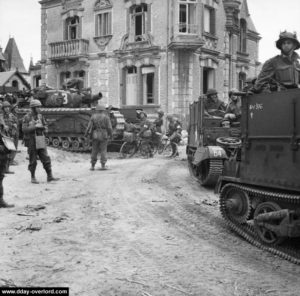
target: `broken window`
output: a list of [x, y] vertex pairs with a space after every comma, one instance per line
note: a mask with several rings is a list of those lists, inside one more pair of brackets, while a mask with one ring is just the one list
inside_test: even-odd
[[179, 32], [182, 33], [186, 33], [193, 34], [197, 33], [196, 18], [196, 0], [180, 0], [179, 9]]
[[204, 9], [204, 32], [213, 35], [215, 35], [216, 20], [215, 15], [215, 9], [211, 7], [207, 6], [205, 6]]

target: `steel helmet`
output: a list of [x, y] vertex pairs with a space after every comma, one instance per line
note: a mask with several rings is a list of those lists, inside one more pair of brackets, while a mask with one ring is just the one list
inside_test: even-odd
[[228, 93], [229, 97], [231, 97], [234, 93], [238, 92], [238, 90], [234, 88], [232, 88]]
[[31, 108], [35, 107], [39, 107], [42, 106], [41, 102], [39, 100], [35, 99], [33, 99], [32, 101], [31, 99], [30, 106]]
[[206, 93], [207, 96], [217, 94], [217, 91], [214, 89], [208, 89]]
[[11, 107], [11, 105], [8, 101], [4, 101], [2, 105], [2, 108], [9, 107]]
[[162, 116], [164, 115], [164, 111], [160, 109], [156, 111], [158, 112], [157, 113]]
[[296, 33], [293, 33], [285, 31], [280, 33], [279, 38], [276, 42], [276, 47], [281, 50], [281, 47], [284, 40], [290, 39], [291, 40], [295, 42], [296, 48], [294, 49], [299, 49], [300, 47], [300, 42], [298, 41]]

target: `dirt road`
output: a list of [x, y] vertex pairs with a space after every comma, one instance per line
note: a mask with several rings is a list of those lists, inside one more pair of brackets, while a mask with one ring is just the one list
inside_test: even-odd
[[52, 184], [47, 183], [45, 174], [39, 162], [37, 176], [41, 183], [36, 185], [30, 183], [25, 150], [16, 157], [20, 165], [11, 168], [17, 172], [4, 180], [6, 201], [15, 203], [16, 207], [12, 209], [2, 209], [0, 220], [1, 241], [0, 266], [0, 285], [9, 283], [19, 286], [70, 286], [71, 295], [96, 296], [118, 295], [139, 296], [187, 295], [202, 296], [251, 296], [266, 295], [295, 296], [300, 294], [300, 267], [278, 258], [252, 246], [238, 237], [227, 228], [219, 213], [217, 196], [210, 190], [202, 188], [189, 177], [184, 151], [181, 158], [170, 160], [157, 156], [153, 159], [117, 159], [115, 153], [110, 156], [108, 171], [89, 171], [89, 154], [72, 154], [67, 152], [49, 149], [53, 164], [53, 171], [61, 180]]

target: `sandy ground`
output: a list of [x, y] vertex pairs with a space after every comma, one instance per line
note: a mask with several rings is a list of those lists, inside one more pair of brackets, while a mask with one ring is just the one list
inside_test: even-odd
[[70, 295], [97, 296], [115, 295], [142, 296], [184, 295], [205, 296], [241, 296], [272, 295], [285, 296], [300, 295], [300, 267], [269, 254], [249, 244], [230, 231], [220, 216], [218, 205], [218, 198], [211, 189], [201, 188], [189, 175], [184, 150], [181, 146], [181, 157], [171, 160], [158, 156], [153, 159], [118, 159], [116, 153], [110, 153], [109, 171], [89, 171], [89, 154], [74, 154], [59, 150], [49, 149], [55, 175], [62, 179], [57, 182], [48, 184], [42, 166], [38, 164], [37, 177], [41, 183], [37, 185], [31, 184], [24, 147], [17, 157], [19, 165], [11, 168], [16, 172], [4, 179], [6, 201], [15, 203], [16, 207], [11, 209], [1, 209], [0, 224], [1, 237], [0, 270], [0, 285], [9, 283], [19, 286], [70, 286]]

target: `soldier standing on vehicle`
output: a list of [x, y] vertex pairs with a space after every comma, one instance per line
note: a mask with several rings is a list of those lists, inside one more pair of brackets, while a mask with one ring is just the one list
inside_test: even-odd
[[29, 164], [28, 169], [31, 174], [31, 183], [36, 184], [40, 183], [36, 180], [35, 174], [37, 163], [37, 156], [40, 159], [47, 174], [47, 182], [56, 181], [60, 178], [54, 178], [52, 174], [51, 160], [48, 154], [45, 141], [43, 143], [39, 141], [43, 139], [44, 134], [48, 132], [48, 129], [46, 121], [40, 112], [41, 102], [38, 100], [34, 99], [30, 101], [30, 105], [31, 111], [24, 116], [22, 126], [22, 130], [24, 134], [25, 147], [28, 147], [29, 160]]
[[[3, 118], [6, 126], [8, 126], [7, 136], [11, 138], [15, 141], [16, 136], [18, 132], [18, 121], [16, 117], [10, 112], [11, 105], [8, 101], [4, 101], [2, 106], [3, 112]], [[9, 156], [8, 155], [9, 161], [8, 160], [7, 165], [5, 173], [10, 174], [12, 174], [15, 173], [9, 170], [9, 166], [11, 165], [13, 159], [14, 159], [16, 152], [17, 151], [12, 151]]]
[[208, 117], [220, 116], [221, 113], [223, 117], [223, 115], [226, 109], [226, 107], [225, 103], [218, 98], [218, 94], [216, 90], [214, 89], [208, 89], [206, 93], [206, 97], [204, 100], [204, 115]]
[[182, 125], [180, 121], [173, 116], [171, 115], [167, 115], [167, 119], [169, 123], [168, 126], [168, 130], [166, 134], [169, 138], [172, 148], [172, 155], [169, 157], [175, 157], [179, 155], [177, 148], [177, 144], [181, 141], [181, 137]]
[[242, 112], [241, 109], [241, 98], [234, 94], [239, 91], [237, 89], [233, 89], [229, 91], [229, 97], [230, 101], [225, 112], [224, 120], [227, 120], [231, 122], [239, 121], [241, 117]]
[[112, 128], [109, 116], [107, 114], [105, 107], [102, 105], [97, 105], [96, 108], [96, 113], [91, 116], [88, 126], [85, 133], [85, 137], [90, 136], [92, 139], [91, 166], [90, 170], [94, 171], [97, 160], [98, 153], [100, 153], [101, 170], [107, 170], [106, 164], [107, 160], [107, 151], [108, 139], [112, 137]]
[[265, 62], [252, 90], [253, 92], [258, 93], [265, 89], [269, 90], [270, 87], [269, 84], [277, 84], [277, 90], [287, 89], [298, 88], [300, 83], [300, 64], [298, 60], [300, 56], [294, 51], [300, 48], [300, 43], [297, 39], [296, 34], [285, 31], [279, 34], [279, 38], [276, 42], [276, 47], [281, 50], [281, 54], [274, 57]]

